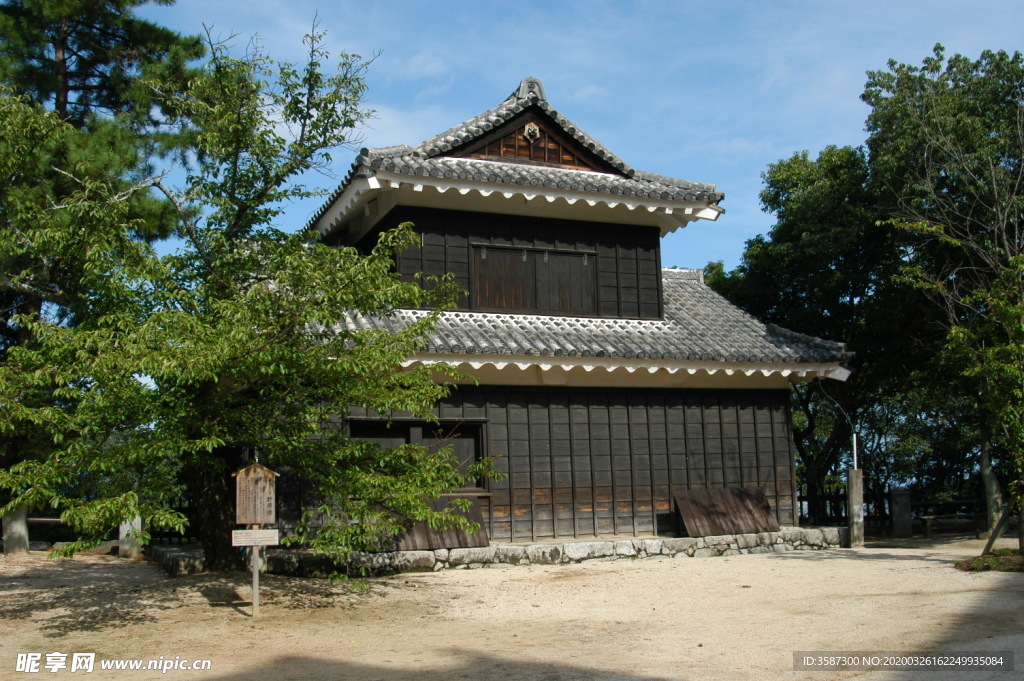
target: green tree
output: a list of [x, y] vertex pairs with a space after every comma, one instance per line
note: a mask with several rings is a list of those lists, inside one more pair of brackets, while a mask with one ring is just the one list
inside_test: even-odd
[[[21, 192], [31, 187], [32, 200], [38, 205], [74, 205], [84, 186], [109, 185], [129, 212], [124, 216], [137, 238], [152, 239], [169, 233], [177, 224], [173, 206], [153, 193], [138, 190], [139, 179], [149, 174], [152, 154], [184, 150], [188, 144], [187, 130], [166, 127], [170, 93], [181, 91], [191, 73], [186, 62], [203, 54], [198, 38], [187, 38], [134, 17], [138, 1], [92, 2], [45, 0], [10, 0], [0, 5], [0, 76], [6, 87], [1, 96], [23, 95], [70, 124], [32, 158], [33, 173], [14, 176], [11, 191]], [[79, 324], [92, 310], [88, 291], [80, 289], [83, 262], [72, 247], [63, 253], [8, 246], [0, 251], [0, 362], [6, 361], [8, 350], [33, 343], [34, 322], [44, 318], [63, 324]], [[24, 459], [43, 455], [46, 448], [38, 430], [28, 425], [22, 429], [5, 428], [0, 438], [0, 464], [7, 466]], [[67, 402], [39, 386], [24, 398], [40, 408], [59, 404], [68, 410]], [[72, 210], [53, 210], [52, 219], [74, 219]], [[144, 83], [145, 78], [159, 78], [163, 84], [160, 91]], [[0, 217], [8, 230], [14, 218], [8, 214]]]
[[[728, 274], [715, 267], [706, 276], [710, 284], [734, 302], [764, 320], [816, 336], [844, 342], [856, 352], [855, 374], [845, 383], [793, 385], [792, 393], [795, 444], [812, 520], [824, 517], [823, 497], [840, 472], [840, 464], [850, 464], [853, 424], [861, 440], [860, 464], [884, 469], [893, 426], [901, 421], [891, 412], [901, 404], [890, 396], [905, 393], [913, 357], [920, 357], [928, 319], [907, 319], [902, 310], [920, 308], [920, 296], [911, 288], [896, 281], [906, 245], [898, 233], [880, 223], [881, 214], [865, 150], [851, 147], [828, 147], [812, 160], [806, 151], [770, 165], [763, 175], [762, 207], [777, 218], [770, 234], [749, 240], [740, 266]], [[876, 477], [868, 472], [867, 492], [880, 492]], [[904, 342], [909, 338], [918, 338], [917, 346]], [[902, 338], [902, 347], [893, 347]]]
[[[188, 64], [203, 55], [203, 45], [199, 37], [187, 37], [136, 16], [134, 10], [150, 0], [6, 0], [0, 7], [0, 77], [17, 91], [31, 96], [33, 100], [56, 111], [61, 118], [79, 128], [84, 127], [97, 117], [126, 116], [138, 131], [151, 131], [160, 127], [163, 102], [161, 92], [143, 84], [148, 80], [160, 81], [165, 87], [182, 86], [190, 71]], [[154, 0], [158, 5], [172, 5], [174, 0]]]
[[[456, 373], [448, 366], [401, 368], [402, 362], [420, 347], [439, 315], [454, 303], [456, 292], [450, 280], [405, 281], [394, 272], [394, 253], [411, 245], [411, 229], [386, 234], [371, 254], [324, 246], [307, 233], [289, 234], [270, 226], [288, 199], [310, 195], [300, 175], [327, 162], [330, 150], [347, 143], [353, 126], [366, 115], [361, 103], [365, 62], [343, 54], [338, 74], [325, 77], [320, 36], [311, 36], [305, 65], [276, 64], [258, 52], [234, 59], [223, 46], [214, 46], [203, 77], [173, 102], [174, 111], [195, 126], [200, 161], [181, 192], [152, 180], [177, 207], [185, 246], [176, 254], [157, 259], [143, 242], [131, 242], [143, 256], [136, 267], [122, 267], [120, 251], [107, 249], [103, 268], [130, 277], [121, 289], [96, 293], [105, 302], [87, 325], [36, 324], [36, 343], [15, 353], [21, 364], [0, 375], [2, 407], [14, 411], [19, 379], [45, 381], [77, 407], [73, 410], [27, 409], [24, 414], [53, 439], [54, 449], [44, 460], [16, 463], [0, 480], [16, 497], [11, 504], [39, 500], [63, 509], [63, 517], [94, 539], [134, 512], [168, 526], [185, 522], [166, 507], [179, 479], [189, 498], [194, 529], [203, 542], [208, 569], [237, 568], [241, 554], [229, 544], [234, 517], [227, 480], [240, 452], [259, 452], [262, 462], [306, 480], [319, 504], [304, 517], [297, 539], [317, 550], [339, 555], [350, 549], [373, 549], [408, 523], [425, 520], [436, 526], [468, 525], [454, 510], [433, 511], [427, 502], [487, 471], [486, 462], [460, 475], [447, 448], [407, 446], [392, 450], [350, 439], [338, 421], [353, 404], [385, 414], [405, 412], [426, 419]], [[87, 432], [72, 432], [68, 414], [82, 412], [82, 405], [97, 406]], [[365, 315], [393, 320], [389, 332], [368, 329], [357, 321]], [[41, 368], [61, 367], [61, 375], [48, 378]], [[398, 308], [423, 311], [398, 315]]]
[[[67, 519], [81, 530], [100, 516], [112, 523], [144, 511], [156, 526], [175, 526], [175, 519], [148, 502], [164, 494], [135, 483], [140, 463], [127, 457], [119, 465], [83, 470], [75, 462], [97, 447], [111, 454], [122, 452], [125, 434], [146, 424], [145, 386], [116, 362], [122, 335], [146, 316], [140, 291], [159, 272], [148, 245], [133, 238], [130, 195], [141, 188], [125, 189], [119, 177], [105, 183], [79, 164], [54, 165], [69, 158], [68, 148], [79, 143], [79, 132], [20, 97], [5, 95], [0, 100], [0, 251], [4, 256], [4, 286], [49, 301], [54, 309], [19, 313], [11, 318], [22, 336], [0, 361], [0, 439], [4, 445], [0, 487], [13, 498], [0, 515], [18, 507], [32, 509], [47, 506], [81, 506], [79, 515], [67, 514]], [[121, 483], [103, 503], [87, 505], [79, 491], [91, 481], [101, 488], [120, 478]], [[49, 180], [55, 172], [73, 179], [77, 189], [55, 197]], [[73, 309], [78, 315], [78, 324], [68, 325], [59, 309]], [[66, 260], [75, 266], [64, 269]]]
[[[890, 62], [886, 71], [871, 72], [863, 98], [872, 108], [867, 121], [872, 166], [880, 186], [884, 188], [885, 214], [894, 223], [919, 236], [922, 247], [914, 251], [909, 270], [922, 289], [928, 291], [943, 312], [954, 356], [967, 362], [961, 373], [970, 379], [979, 414], [983, 459], [982, 464], [991, 520], [998, 512], [998, 484], [992, 471], [991, 452], [1000, 444], [1019, 462], [1021, 443], [1004, 436], [1015, 431], [1012, 405], [1019, 404], [1018, 381], [997, 380], [993, 373], [1001, 375], [1014, 364], [998, 360], [995, 369], [985, 364], [999, 354], [994, 348], [1013, 349], [1014, 316], [994, 313], [1001, 308], [1013, 309], [1024, 287], [1017, 264], [1024, 255], [1024, 160], [1024, 56], [986, 50], [976, 61], [957, 54], [946, 59], [941, 45], [934, 52], [920, 67]], [[965, 343], [973, 344], [974, 354], [963, 352]]]

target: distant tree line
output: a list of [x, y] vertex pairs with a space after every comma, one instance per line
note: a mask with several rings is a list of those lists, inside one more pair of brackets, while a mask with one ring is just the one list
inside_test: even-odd
[[767, 166], [761, 205], [777, 219], [771, 232], [748, 241], [740, 266], [727, 273], [719, 262], [708, 264], [707, 281], [720, 292], [761, 319], [848, 344], [857, 355], [852, 378], [844, 384], [805, 384], [792, 387], [794, 428], [802, 484], [813, 516], [823, 513], [822, 496], [840, 489], [842, 469], [851, 464], [851, 427], [858, 433], [868, 494], [906, 486], [925, 499], [985, 497], [989, 528], [999, 516], [1004, 493], [1019, 502], [1024, 429], [1024, 61], [1019, 53], [984, 52], [976, 61], [957, 54], [947, 58], [941, 45], [919, 67], [890, 62], [886, 70], [870, 71], [862, 99], [869, 105], [867, 147], [826, 147], [814, 159], [805, 151]]

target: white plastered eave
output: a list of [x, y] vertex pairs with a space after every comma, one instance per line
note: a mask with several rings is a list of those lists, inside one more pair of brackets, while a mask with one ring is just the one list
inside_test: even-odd
[[[663, 236], [694, 221], [702, 219], [714, 221], [725, 211], [717, 205], [706, 201], [684, 201], [537, 186], [407, 175], [379, 169], [374, 176], [353, 180], [318, 221], [315, 228], [325, 235], [363, 213], [362, 208], [376, 197], [398, 191], [414, 199], [418, 196], [428, 204], [444, 195], [461, 197], [463, 203], [468, 198], [496, 205], [501, 213], [501, 203], [512, 213], [545, 213], [553, 209], [572, 207], [573, 211], [593, 210], [608, 213], [603, 217], [610, 222], [620, 222], [615, 213], [621, 214], [623, 223], [657, 226]], [[384, 217], [382, 212], [374, 217]]]
[[625, 374], [652, 374], [685, 375], [692, 376], [700, 374], [745, 377], [759, 376], [768, 377], [777, 376], [795, 381], [807, 381], [816, 378], [828, 378], [844, 382], [852, 373], [850, 369], [838, 363], [762, 363], [661, 360], [638, 360], [614, 358], [546, 357], [529, 357], [505, 355], [477, 355], [433, 354], [415, 354], [402, 363], [403, 367], [444, 363], [455, 366], [465, 371], [476, 371], [486, 368], [501, 371], [508, 369], [526, 370], [535, 368], [543, 372], [553, 371], [594, 373], [599, 372]]

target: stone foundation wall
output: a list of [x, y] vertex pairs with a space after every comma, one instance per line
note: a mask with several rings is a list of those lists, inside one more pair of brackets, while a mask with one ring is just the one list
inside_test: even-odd
[[[577, 563], [594, 560], [659, 559], [776, 553], [798, 550], [824, 550], [848, 546], [848, 530], [844, 528], [793, 529], [774, 532], [689, 538], [657, 538], [567, 542], [563, 543], [494, 545], [489, 547], [394, 552], [371, 554], [356, 554], [342, 570], [354, 573], [382, 574], [410, 571], [435, 571], [445, 569], [469, 569], [487, 567], [509, 567], [517, 565]], [[339, 569], [325, 557], [303, 552], [272, 549], [267, 557], [267, 572], [306, 576], [325, 576]], [[185, 547], [153, 547], [154, 558], [173, 576], [202, 571], [202, 553]]]

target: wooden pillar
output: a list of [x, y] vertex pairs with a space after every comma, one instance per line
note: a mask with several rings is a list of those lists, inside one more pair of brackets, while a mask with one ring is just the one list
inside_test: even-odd
[[864, 545], [864, 514], [863, 491], [863, 471], [859, 469], [848, 469], [847, 497], [848, 523], [851, 547], [859, 547]]
[[910, 496], [910, 491], [903, 489], [892, 491], [890, 497], [893, 536], [899, 538], [906, 538], [912, 536], [912, 516]]
[[25, 553], [29, 552], [29, 539], [27, 519], [27, 510], [23, 507], [18, 507], [2, 519], [4, 554]]
[[138, 560], [142, 558], [142, 548], [137, 538], [137, 533], [141, 531], [142, 523], [141, 517], [136, 516], [129, 522], [119, 524], [119, 535], [118, 554], [120, 557]]

